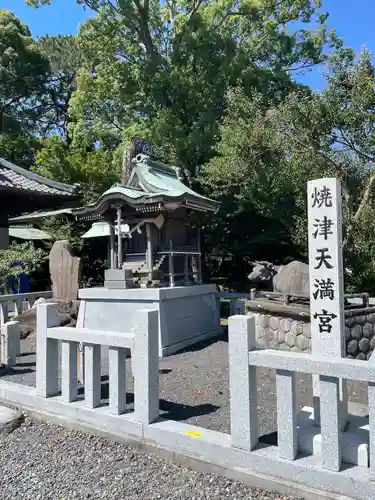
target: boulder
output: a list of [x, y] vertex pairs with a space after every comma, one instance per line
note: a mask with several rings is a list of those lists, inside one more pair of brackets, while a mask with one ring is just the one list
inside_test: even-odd
[[53, 297], [57, 301], [75, 301], [77, 298], [81, 280], [81, 259], [75, 255], [72, 247], [68, 241], [64, 240], [60, 240], [55, 242], [49, 254], [49, 266], [52, 284]]
[[[56, 302], [52, 299], [38, 299], [32, 308], [15, 317], [14, 320], [19, 322], [21, 339], [27, 338], [30, 334], [34, 334], [36, 331], [36, 316], [38, 303], [49, 302], [49, 303]], [[73, 301], [69, 302], [58, 302], [58, 316], [59, 322], [58, 326], [68, 326], [75, 327], [76, 325], [79, 307], [79, 301]]]
[[248, 278], [251, 282], [259, 284], [264, 290], [270, 288], [275, 292], [291, 295], [300, 295], [308, 298], [310, 293], [309, 286], [309, 266], [303, 262], [297, 261], [293, 261], [284, 266], [277, 266], [271, 263], [264, 261], [257, 261], [253, 263], [254, 267]]
[[273, 279], [273, 290], [280, 293], [292, 295], [301, 295], [308, 298], [310, 293], [309, 284], [309, 265], [299, 261], [294, 261], [285, 266], [281, 266], [277, 273]]

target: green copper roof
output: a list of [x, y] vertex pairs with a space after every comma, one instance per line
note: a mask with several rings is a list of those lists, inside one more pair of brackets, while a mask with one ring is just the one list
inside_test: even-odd
[[62, 215], [72, 215], [72, 208], [64, 208], [62, 209], [53, 210], [39, 211], [30, 213], [19, 216], [13, 217], [8, 219], [10, 223], [14, 224], [23, 223], [32, 223], [39, 220], [50, 217], [54, 217]]
[[[100, 237], [110, 237], [110, 225], [104, 221], [94, 222], [89, 230], [80, 237], [84, 239]], [[121, 224], [121, 234], [128, 234], [130, 229], [128, 224]], [[115, 227], [115, 232], [117, 235], [117, 227]]]
[[174, 167], [165, 168], [166, 166], [161, 163], [147, 159], [147, 157], [144, 157], [135, 164], [135, 172], [139, 176], [141, 185], [149, 192], [166, 192], [171, 196], [180, 197], [178, 196], [188, 195], [198, 199], [218, 206], [218, 203], [202, 196], [192, 190], [180, 181], [178, 177], [178, 169]]
[[203, 196], [195, 192], [183, 183], [178, 176], [178, 169], [157, 161], [151, 159], [145, 155], [138, 155], [133, 161], [133, 167], [127, 183], [124, 185], [117, 185], [113, 186], [108, 190], [94, 203], [85, 207], [73, 210], [73, 214], [80, 216], [103, 212], [111, 202], [121, 201], [140, 210], [143, 207], [157, 204], [161, 207], [167, 208], [172, 206], [177, 207], [177, 205], [205, 212], [209, 211], [216, 212], [219, 207], [219, 203]]
[[42, 230], [30, 227], [26, 227], [18, 226], [14, 227], [10, 226], [9, 229], [9, 236], [15, 238], [25, 240], [47, 240], [52, 239], [52, 236]]
[[101, 197], [107, 196], [116, 193], [120, 193], [127, 197], [135, 200], [143, 197], [145, 193], [141, 191], [129, 188], [120, 185], [116, 185], [105, 191]]

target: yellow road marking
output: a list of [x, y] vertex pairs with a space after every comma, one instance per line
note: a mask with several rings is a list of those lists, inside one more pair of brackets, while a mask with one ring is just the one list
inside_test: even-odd
[[203, 437], [203, 434], [193, 431], [186, 431], [186, 434], [192, 436], [197, 437], [201, 437], [199, 438]]

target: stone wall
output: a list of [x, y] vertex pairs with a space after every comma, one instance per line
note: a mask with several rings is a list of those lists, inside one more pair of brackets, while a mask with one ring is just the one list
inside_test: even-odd
[[288, 350], [296, 352], [310, 352], [311, 348], [311, 335], [310, 322], [304, 321], [300, 319], [289, 317], [279, 316], [263, 313], [255, 313], [256, 319], [256, 335], [259, 346], [267, 348], [275, 348], [284, 350]]
[[369, 359], [375, 347], [375, 307], [364, 309], [363, 314], [359, 314], [347, 316], [345, 321], [346, 325], [345, 329], [347, 357], [353, 359]]
[[[273, 348], [297, 352], [311, 352], [311, 332], [309, 316], [309, 309], [292, 306], [281, 306], [278, 312], [273, 306], [271, 310], [267, 310], [263, 304], [260, 309], [259, 304], [256, 306], [250, 302], [246, 310], [256, 316], [256, 333], [258, 345], [267, 348]], [[348, 358], [363, 360], [369, 359], [375, 347], [375, 306], [353, 310], [345, 311], [345, 320], [346, 352]]]

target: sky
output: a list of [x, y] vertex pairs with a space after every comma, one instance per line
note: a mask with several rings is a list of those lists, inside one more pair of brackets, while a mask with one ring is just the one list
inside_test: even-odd
[[[0, 0], [0, 7], [14, 12], [23, 22], [29, 26], [34, 36], [62, 34], [76, 34], [79, 24], [90, 15], [89, 11], [78, 5], [75, 0], [53, 0], [52, 6], [47, 6], [37, 9], [27, 7], [24, 0]], [[375, 31], [373, 27], [375, 16], [375, 0], [323, 0], [323, 8], [330, 13], [329, 20], [330, 26], [336, 29], [338, 35], [344, 39], [345, 44], [352, 47], [358, 52], [364, 44], [375, 54]], [[315, 70], [297, 78], [310, 86], [316, 91], [324, 87], [324, 80], [319, 69]]]

